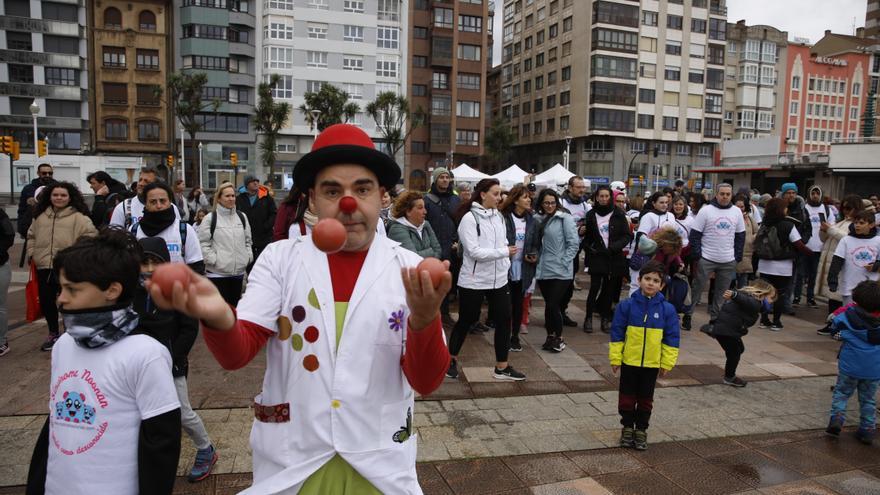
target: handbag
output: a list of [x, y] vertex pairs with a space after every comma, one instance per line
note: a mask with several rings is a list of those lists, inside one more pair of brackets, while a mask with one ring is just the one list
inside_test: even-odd
[[26, 310], [26, 321], [30, 323], [43, 317], [39, 295], [39, 289], [37, 277], [37, 272], [35, 264], [31, 261], [29, 272], [29, 279], [25, 288]]

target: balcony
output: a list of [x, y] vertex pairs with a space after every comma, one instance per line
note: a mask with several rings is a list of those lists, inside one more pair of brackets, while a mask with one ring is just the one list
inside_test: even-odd
[[41, 97], [53, 99], [76, 100], [86, 101], [88, 96], [86, 91], [77, 86], [48, 86], [24, 83], [0, 83], [0, 96], [13, 96], [36, 97]]
[[28, 32], [85, 38], [85, 27], [81, 26], [76, 23], [41, 19], [35, 19], [13, 16], [0, 16], [0, 30], [7, 30]]
[[85, 70], [85, 61], [77, 55], [72, 55], [13, 50], [0, 50], [0, 62], [17, 64], [38, 65]]
[[255, 28], [256, 26], [255, 16], [251, 14], [247, 13], [238, 12], [230, 9], [229, 14], [229, 24], [234, 24], [246, 26], [251, 28]]

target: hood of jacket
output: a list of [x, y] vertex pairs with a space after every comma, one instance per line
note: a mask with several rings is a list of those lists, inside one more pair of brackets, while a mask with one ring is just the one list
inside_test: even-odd
[[711, 205], [719, 209], [725, 210], [728, 209], [732, 208], [734, 205], [732, 201], [726, 206], [722, 206], [718, 201], [717, 198], [713, 198], [710, 202]]
[[847, 235], [860, 239], [871, 239], [877, 235], [877, 226], [873, 227], [867, 234], [863, 235], [857, 234], [855, 230], [855, 224], [851, 223], [848, 228], [849, 234]]
[[481, 219], [490, 219], [495, 216], [499, 214], [498, 209], [488, 209], [479, 204], [474, 202], [471, 207], [470, 212], [477, 216]]
[[402, 216], [393, 220], [408, 228], [414, 231], [421, 237], [427, 221], [423, 221], [421, 225], [416, 226], [411, 222], [404, 216]]
[[[807, 202], [810, 206], [817, 207], [823, 205], [822, 201], [823, 195], [821, 188], [815, 185], [809, 188], [807, 195]], [[819, 199], [814, 202], [811, 198], [812, 194], [811, 193], [816, 189], [819, 193]]]
[[585, 196], [579, 197], [573, 197], [570, 193], [570, 191], [566, 189], [561, 196], [562, 199], [570, 203], [575, 205], [580, 204], [587, 200]]
[[57, 210], [51, 206], [44, 211], [48, 218], [52, 218], [59, 219], [68, 217], [73, 215], [78, 212], [74, 207], [70, 206]]
[[649, 298], [643, 294], [640, 289], [634, 292], [630, 297], [641, 306], [647, 304], [649, 308], [655, 305], [659, 305], [666, 301], [661, 291], [655, 295]]

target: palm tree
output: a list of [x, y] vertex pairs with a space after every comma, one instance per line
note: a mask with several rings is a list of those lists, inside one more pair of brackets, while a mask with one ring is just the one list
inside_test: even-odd
[[[405, 144], [406, 139], [415, 128], [423, 125], [426, 116], [420, 106], [415, 112], [410, 113], [409, 103], [405, 96], [390, 92], [384, 92], [377, 95], [376, 99], [365, 107], [365, 112], [375, 120], [377, 130], [381, 133], [386, 144], [389, 155], [394, 157]], [[410, 123], [408, 131], [406, 127], [407, 123]]]
[[292, 108], [291, 104], [286, 102], [275, 102], [273, 95], [273, 90], [281, 79], [279, 75], [273, 74], [268, 82], [260, 83], [258, 87], [258, 101], [253, 118], [253, 122], [256, 132], [263, 134], [263, 140], [260, 146], [262, 157], [263, 166], [269, 169], [268, 179], [273, 180], [275, 173], [276, 149], [278, 133], [287, 124]]
[[[305, 102], [298, 107], [299, 111], [304, 115], [306, 123], [312, 128], [316, 128], [319, 132], [332, 125], [351, 121], [360, 110], [359, 104], [349, 101], [349, 94], [330, 84], [323, 84], [318, 92], [305, 92], [304, 97]], [[317, 113], [317, 121], [314, 120]], [[314, 109], [318, 111], [313, 113]]]
[[[197, 133], [201, 131], [205, 124], [198, 117], [208, 111], [212, 111], [215, 115], [222, 103], [218, 98], [203, 102], [203, 93], [208, 81], [207, 73], [184, 73], [178, 72], [170, 75], [167, 84], [173, 114], [189, 136], [192, 152], [192, 157], [198, 157], [198, 144], [195, 138]], [[191, 165], [188, 183], [199, 185], [201, 172], [196, 160], [190, 160]], [[162, 92], [162, 88], [157, 86], [155, 91], [158, 97]]]

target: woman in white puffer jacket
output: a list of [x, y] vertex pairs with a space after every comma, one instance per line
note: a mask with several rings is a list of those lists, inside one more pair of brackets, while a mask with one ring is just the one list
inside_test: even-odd
[[236, 191], [234, 185], [228, 182], [220, 185], [214, 194], [214, 210], [205, 217], [199, 227], [198, 235], [205, 263], [206, 275], [217, 287], [223, 297], [230, 305], [235, 306], [241, 296], [244, 276], [249, 265], [253, 261], [252, 236], [247, 216], [236, 209]]

